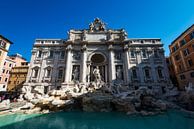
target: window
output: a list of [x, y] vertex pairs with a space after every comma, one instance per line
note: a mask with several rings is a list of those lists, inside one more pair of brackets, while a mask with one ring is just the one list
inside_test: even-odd
[[137, 72], [135, 68], [134, 70], [133, 68], [132, 73], [133, 78], [137, 78]]
[[63, 75], [63, 70], [61, 69], [59, 69], [58, 75], [58, 79], [62, 79]]
[[0, 77], [0, 82], [2, 78], [3, 77]]
[[178, 46], [174, 46], [172, 49], [172, 50], [174, 53], [177, 49], [178, 51]]
[[4, 48], [6, 48], [6, 43], [4, 41], [0, 40], [0, 46]]
[[5, 73], [5, 69], [3, 69], [2, 73]]
[[38, 51], [38, 58], [41, 58], [42, 54], [42, 51]]
[[9, 70], [7, 70], [6, 73], [7, 75], [9, 72]]
[[3, 85], [3, 88], [5, 88], [5, 85]]
[[51, 50], [49, 54], [49, 58], [53, 58], [54, 52]]
[[178, 55], [177, 56], [176, 54], [175, 59], [177, 62], [180, 58], [180, 56]]
[[8, 78], [5, 78], [5, 82], [7, 82]]
[[61, 59], [64, 59], [65, 55], [65, 51], [61, 51]]
[[180, 41], [180, 46], [182, 46], [186, 44], [186, 40], [184, 39]]
[[183, 80], [185, 79], [185, 75], [180, 75], [180, 79]]
[[157, 41], [153, 40], [152, 39], [152, 43], [155, 43]]
[[135, 51], [133, 50], [131, 50], [130, 54], [131, 52], [131, 58], [135, 58]]
[[192, 59], [189, 59], [188, 62], [188, 64], [190, 67], [193, 66], [193, 62]]
[[159, 78], [163, 78], [163, 74], [162, 69], [159, 68], [158, 70], [158, 74]]
[[190, 75], [193, 79], [194, 77], [194, 72], [191, 72]]
[[8, 84], [11, 84], [11, 81], [9, 81]]
[[142, 50], [142, 56], [143, 58], [147, 58], [146, 50]]
[[194, 37], [194, 32], [190, 33], [190, 39], [192, 40]]
[[0, 57], [2, 53], [2, 52], [1, 50], [0, 53]]
[[4, 62], [4, 67], [6, 64], [6, 62]]
[[34, 69], [34, 76], [32, 77], [37, 78], [38, 74], [38, 68]]
[[146, 78], [150, 78], [150, 74], [149, 69], [145, 69], [145, 76]]
[[9, 64], [9, 67], [13, 66], [11, 65], [13, 64]]
[[188, 48], [183, 51], [184, 56], [190, 55], [188, 54], [190, 53], [188, 49]]

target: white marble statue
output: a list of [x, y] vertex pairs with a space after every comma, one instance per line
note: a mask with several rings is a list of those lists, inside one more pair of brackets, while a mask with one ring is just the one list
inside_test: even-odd
[[94, 69], [93, 73], [95, 78], [95, 82], [100, 82], [101, 81], [101, 77], [99, 67], [98, 66]]
[[79, 79], [79, 71], [78, 67], [75, 67], [74, 71], [73, 72], [73, 79], [74, 81], [78, 81]]
[[122, 71], [121, 66], [118, 66], [116, 73], [116, 77], [118, 80], [122, 80]]

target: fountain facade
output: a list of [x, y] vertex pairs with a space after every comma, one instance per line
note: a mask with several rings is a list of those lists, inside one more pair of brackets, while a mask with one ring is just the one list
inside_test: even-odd
[[135, 39], [127, 38], [127, 32], [123, 29], [107, 29], [104, 22], [97, 18], [89, 25], [89, 29], [77, 30], [70, 30], [68, 33], [68, 40], [60, 39], [36, 39], [32, 51], [30, 67], [24, 87], [29, 87], [32, 91], [42, 90], [43, 93], [47, 93], [51, 90], [56, 89], [62, 89], [80, 87], [85, 87], [89, 89], [94, 83], [98, 88], [101, 85], [107, 85], [107, 89], [118, 89], [121, 87], [128, 87], [128, 89], [137, 89], [140, 87], [147, 87], [159, 93], [166, 92], [163, 90], [171, 85], [165, 60], [163, 46], [160, 39], [152, 38], [143, 38]]

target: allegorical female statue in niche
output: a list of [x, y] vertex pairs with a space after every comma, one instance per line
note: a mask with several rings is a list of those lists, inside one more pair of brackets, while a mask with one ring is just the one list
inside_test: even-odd
[[76, 67], [75, 68], [72, 75], [73, 75], [73, 79], [74, 81], [78, 81], [79, 79], [79, 69], [80, 68]]
[[118, 80], [122, 80], [122, 70], [121, 66], [118, 66], [117, 70], [116, 71], [116, 77]]

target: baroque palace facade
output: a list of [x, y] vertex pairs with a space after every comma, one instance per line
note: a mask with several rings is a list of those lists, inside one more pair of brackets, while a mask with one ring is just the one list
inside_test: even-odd
[[99, 77], [106, 85], [118, 84], [136, 89], [141, 86], [145, 86], [151, 89], [163, 91], [162, 90], [171, 85], [165, 59], [163, 45], [160, 39], [154, 38], [149, 38], [133, 39], [127, 38], [127, 33], [122, 29], [112, 30], [114, 29], [106, 29], [104, 23], [100, 19], [96, 18], [89, 26], [89, 29], [79, 30], [69, 30], [69, 35], [67, 40], [61, 39], [36, 39], [32, 50], [32, 54], [26, 82], [23, 86], [29, 86], [33, 88], [38, 87], [43, 87], [45, 92], [45, 93], [53, 89], [59, 89], [68, 86], [73, 86], [78, 83], [86, 86], [95, 81], [95, 72], [99, 72]]

